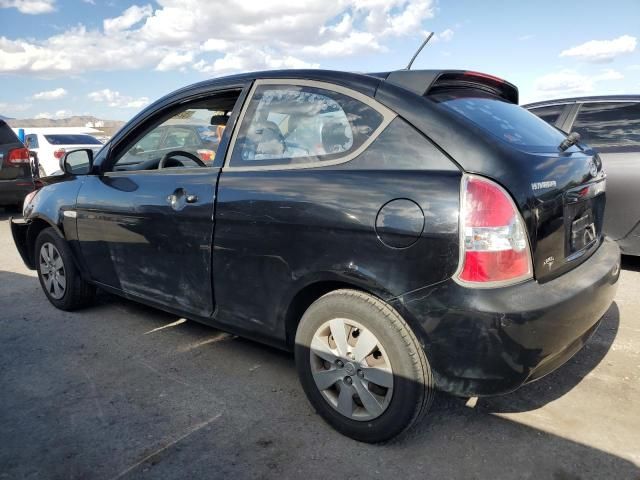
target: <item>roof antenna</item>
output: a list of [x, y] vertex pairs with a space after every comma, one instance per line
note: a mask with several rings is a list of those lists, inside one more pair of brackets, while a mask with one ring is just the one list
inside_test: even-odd
[[420, 53], [422, 50], [433, 36], [435, 32], [430, 32], [427, 37], [418, 49], [411, 59], [409, 63], [406, 68], [406, 70], [410, 70], [413, 63], [416, 58]]

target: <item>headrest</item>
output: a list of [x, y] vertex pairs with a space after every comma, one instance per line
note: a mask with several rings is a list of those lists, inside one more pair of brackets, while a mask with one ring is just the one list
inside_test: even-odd
[[225, 125], [226, 127], [229, 117], [226, 115], [213, 115], [211, 118], [210, 124], [213, 125]]

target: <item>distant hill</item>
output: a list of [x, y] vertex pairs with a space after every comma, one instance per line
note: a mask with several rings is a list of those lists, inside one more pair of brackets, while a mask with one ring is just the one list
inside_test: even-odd
[[13, 118], [9, 117], [7, 117], [5, 116], [0, 114], [0, 120], [13, 120]]
[[33, 128], [56, 127], [90, 127], [95, 128], [104, 132], [106, 136], [112, 136], [126, 123], [122, 121], [112, 120], [102, 120], [92, 116], [73, 116], [68, 118], [58, 119], [48, 119], [44, 118], [32, 119], [7, 119], [7, 123], [12, 127], [17, 128]]

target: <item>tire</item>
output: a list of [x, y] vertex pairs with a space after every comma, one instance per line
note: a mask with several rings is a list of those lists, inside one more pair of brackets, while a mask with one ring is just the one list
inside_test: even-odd
[[[83, 280], [75, 265], [70, 248], [65, 240], [60, 237], [53, 228], [49, 227], [41, 231], [36, 239], [34, 257], [39, 280], [42, 288], [50, 303], [59, 309], [69, 311], [84, 307], [92, 303], [95, 295], [95, 287]], [[59, 274], [56, 279], [55, 273]]]
[[[311, 404], [324, 420], [341, 433], [356, 440], [369, 443], [384, 442], [404, 432], [423, 417], [432, 403], [435, 390], [431, 370], [424, 351], [411, 329], [394, 309], [380, 299], [356, 290], [341, 289], [328, 293], [314, 302], [303, 315], [296, 333], [295, 360], [301, 384]], [[335, 339], [340, 335], [340, 331], [345, 331], [345, 338]]]

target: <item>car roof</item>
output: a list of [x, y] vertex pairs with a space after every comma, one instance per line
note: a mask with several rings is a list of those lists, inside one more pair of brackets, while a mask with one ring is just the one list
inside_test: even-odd
[[592, 102], [607, 102], [605, 101], [613, 102], [640, 101], [640, 95], [604, 95], [600, 96], [588, 96], [564, 98], [550, 100], [540, 101], [523, 105], [524, 108], [531, 108], [561, 104], [575, 103]]

